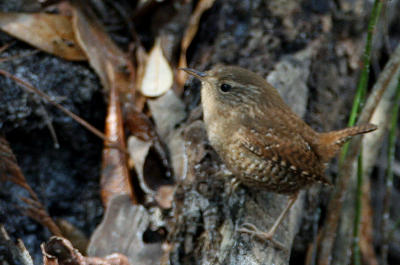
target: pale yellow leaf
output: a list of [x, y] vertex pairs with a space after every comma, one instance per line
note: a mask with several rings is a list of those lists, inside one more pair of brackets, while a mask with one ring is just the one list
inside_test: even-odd
[[141, 85], [141, 93], [148, 97], [157, 97], [163, 94], [168, 91], [171, 87], [173, 83], [173, 73], [171, 68], [167, 60], [163, 54], [160, 42], [158, 39], [150, 52], [144, 72], [144, 74]]

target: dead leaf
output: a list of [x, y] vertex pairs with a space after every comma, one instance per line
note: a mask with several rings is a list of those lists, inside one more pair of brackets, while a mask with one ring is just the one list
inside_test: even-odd
[[141, 187], [144, 192], [148, 194], [154, 194], [154, 191], [148, 187], [144, 179], [144, 172], [143, 170], [146, 158], [150, 149], [153, 144], [153, 140], [142, 140], [134, 136], [130, 136], [128, 139], [128, 151], [130, 155], [130, 159], [132, 162], [131, 164], [133, 165], [136, 171], [139, 181]]
[[39, 13], [34, 14], [24, 13], [6, 13], [0, 12], [0, 27], [2, 30], [15, 37], [30, 44], [35, 47], [44, 51], [68, 60], [87, 60], [85, 55], [77, 43], [73, 32], [70, 18], [63, 15]]
[[169, 90], [173, 84], [173, 73], [171, 68], [168, 62], [163, 53], [161, 46], [161, 41], [158, 39], [149, 54], [146, 65], [144, 71], [143, 77], [140, 89], [142, 94], [148, 97], [156, 97], [160, 96]]
[[103, 151], [103, 157], [101, 177], [101, 185], [102, 189], [101, 194], [104, 205], [106, 205], [111, 197], [118, 194], [131, 194], [134, 203], [137, 203], [137, 199], [133, 192], [134, 189], [131, 187], [129, 171], [127, 163], [125, 148], [125, 139], [121, 106], [133, 106], [134, 91], [133, 87], [134, 83], [133, 66], [124, 52], [122, 52], [110, 38], [96, 18], [82, 3], [73, 7], [73, 25], [78, 41], [88, 57], [89, 62], [100, 78], [104, 88], [109, 92], [109, 103], [105, 129], [107, 138], [113, 140], [115, 144], [111, 147], [107, 142]]
[[148, 105], [151, 111], [153, 119], [154, 119], [156, 126], [157, 133], [164, 142], [168, 142], [168, 137], [184, 119], [186, 116], [185, 108], [184, 104], [177, 96], [172, 90], [170, 90], [162, 96], [155, 99], [148, 100]]
[[[136, 62], [136, 78], [135, 83], [136, 87], [140, 87], [141, 86], [145, 70], [146, 63], [148, 56], [144, 48], [139, 42], [136, 48], [135, 58]], [[138, 111], [142, 111], [145, 105], [147, 99], [140, 91], [136, 91], [135, 96], [135, 106]]]
[[91, 238], [88, 250], [89, 255], [94, 256], [104, 256], [116, 252], [126, 255], [131, 263], [137, 265], [158, 264], [162, 255], [161, 243], [145, 243], [143, 240], [143, 235], [148, 228], [150, 221], [150, 216], [145, 208], [140, 205], [132, 205], [127, 195], [120, 195], [111, 199], [108, 206], [104, 217], [101, 223], [96, 229]]
[[86, 264], [94, 265], [128, 265], [130, 264], [126, 256], [118, 253], [114, 253], [103, 258], [97, 257], [85, 257], [76, 249], [73, 246], [69, 241], [64, 238], [60, 237], [52, 237], [46, 244], [42, 243], [41, 247], [43, 258], [43, 265], [88, 265]]
[[[128, 138], [128, 151], [130, 155], [130, 160], [136, 171], [142, 190], [153, 199], [155, 199], [160, 207], [166, 209], [170, 207], [174, 188], [172, 179], [167, 177], [166, 171], [171, 171], [165, 150], [165, 142], [169, 150], [180, 151], [176, 156], [174, 152], [170, 153], [170, 157], [173, 165], [177, 164], [181, 165], [183, 148], [183, 140], [179, 137], [175, 137], [176, 127], [182, 122], [186, 115], [183, 102], [178, 98], [171, 89], [163, 95], [155, 99], [148, 99], [148, 105], [155, 123], [154, 129], [151, 123], [145, 119], [140, 120], [140, 115], [132, 115], [132, 121], [129, 122], [133, 135]], [[181, 174], [181, 167], [178, 172], [174, 170], [175, 174]], [[158, 170], [162, 166], [167, 170]]]
[[[200, 19], [203, 13], [210, 8], [211, 8], [215, 1], [216, 0], [200, 0], [197, 5], [191, 17], [190, 16], [189, 24], [184, 34], [181, 44], [181, 50], [180, 57], [178, 65], [181, 68], [187, 68], [187, 63], [186, 54], [188, 49], [198, 30]], [[177, 94], [180, 94], [185, 83], [187, 78], [187, 73], [183, 71], [177, 71], [177, 83], [180, 90]]]
[[[171, 89], [163, 95], [155, 99], [148, 99], [148, 106], [151, 111], [153, 119], [156, 125], [157, 135], [159, 135], [162, 141], [167, 145], [170, 152], [170, 162], [175, 178], [180, 179], [186, 174], [187, 166], [187, 157], [185, 153], [184, 141], [182, 137], [181, 130], [177, 128], [186, 116], [185, 107], [183, 103]], [[170, 184], [162, 185], [157, 188], [155, 199], [160, 207], [164, 209], [169, 209], [172, 204], [173, 195], [175, 190], [175, 186]]]
[[101, 180], [101, 195], [104, 206], [105, 204], [106, 206], [111, 197], [120, 194], [127, 194], [131, 195], [133, 203], [137, 203], [137, 199], [131, 186], [129, 173], [126, 156], [126, 153], [120, 150], [125, 150], [125, 140], [122, 115], [119, 97], [119, 93], [114, 85], [114, 81], [113, 70], [111, 65], [108, 61], [106, 67], [111, 86], [109, 92], [109, 100], [108, 111], [106, 119], [105, 133], [108, 138], [113, 140], [120, 148], [116, 148], [112, 146], [107, 146], [107, 141], [103, 150]]
[[[91, 66], [97, 73], [106, 91], [109, 91], [111, 85], [115, 86], [120, 94], [120, 99], [123, 104], [131, 102], [134, 97], [134, 73], [132, 64], [125, 53], [117, 47], [104, 30], [100, 23], [90, 11], [89, 9], [79, 5], [72, 8], [73, 18], [73, 26], [76, 36], [78, 42], [86, 54]], [[112, 69], [112, 71], [105, 69], [108, 61]], [[112, 72], [114, 76], [112, 81], [115, 84], [112, 84], [109, 75]]]
[[125, 118], [126, 126], [129, 131], [130, 134], [136, 137], [137, 137], [143, 141], [146, 141], [155, 140], [157, 137], [154, 126], [146, 115], [134, 109], [129, 109], [129, 112], [126, 113]]
[[[135, 169], [138, 178], [139, 184], [144, 192], [148, 195], [150, 200], [155, 199], [162, 208], [169, 207], [167, 201], [160, 202], [159, 198], [167, 198], [167, 196], [158, 193], [165, 190], [161, 187], [167, 186], [171, 186], [172, 179], [167, 177], [170, 172], [168, 157], [164, 144], [160, 140], [158, 135], [155, 130], [155, 126], [151, 123], [147, 116], [132, 109], [130, 112], [126, 114], [126, 126], [131, 134], [128, 138], [128, 151], [130, 155], [129, 166]], [[174, 92], [171, 91], [159, 98], [164, 98], [167, 94]]]

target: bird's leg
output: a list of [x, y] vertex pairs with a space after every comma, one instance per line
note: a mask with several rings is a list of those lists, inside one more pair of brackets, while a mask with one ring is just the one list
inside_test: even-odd
[[275, 246], [279, 248], [284, 249], [284, 245], [280, 243], [273, 240], [273, 237], [277, 229], [283, 220], [287, 215], [289, 211], [297, 199], [298, 195], [298, 192], [297, 192], [291, 196], [290, 197], [287, 204], [285, 208], [275, 222], [268, 232], [263, 232], [256, 228], [257, 227], [250, 223], [244, 223], [241, 228], [237, 230], [238, 232], [247, 233], [258, 238], [262, 240], [271, 241]]

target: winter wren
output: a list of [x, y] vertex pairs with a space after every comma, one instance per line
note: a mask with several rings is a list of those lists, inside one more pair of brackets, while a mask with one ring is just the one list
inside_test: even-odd
[[261, 76], [240, 67], [218, 65], [209, 71], [201, 72], [189, 68], [181, 69], [200, 79], [202, 83], [201, 94], [205, 125], [210, 143], [241, 184], [273, 192], [290, 195], [288, 205], [268, 232], [259, 232], [254, 225], [247, 223], [238, 231], [252, 234], [263, 239], [272, 240], [273, 235], [295, 201], [299, 190], [317, 182], [330, 183], [324, 172], [327, 163], [347, 140], [356, 135], [370, 132], [376, 129], [376, 125], [368, 124], [325, 133], [318, 133], [310, 127], [288, 107], [280, 96], [277, 90], [264, 80]]

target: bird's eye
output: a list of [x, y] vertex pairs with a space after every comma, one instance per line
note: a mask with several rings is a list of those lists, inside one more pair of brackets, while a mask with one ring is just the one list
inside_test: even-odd
[[232, 88], [232, 86], [228, 84], [223, 83], [222, 85], [221, 83], [220, 90], [223, 92], [229, 92]]

